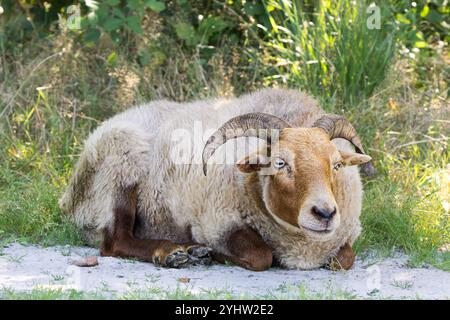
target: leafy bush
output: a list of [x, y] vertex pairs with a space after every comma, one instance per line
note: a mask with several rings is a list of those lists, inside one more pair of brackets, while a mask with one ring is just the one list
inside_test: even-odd
[[159, 13], [166, 9], [165, 2], [158, 0], [130, 0], [126, 1], [116, 0], [94, 1], [90, 0], [84, 1], [84, 5], [79, 4], [74, 7], [69, 7], [71, 9], [67, 17], [66, 24], [68, 28], [74, 31], [82, 31], [84, 41], [91, 42], [95, 42], [100, 38], [101, 32], [107, 33], [115, 43], [119, 43], [124, 32], [139, 35], [143, 35], [142, 22], [148, 10]]
[[392, 2], [392, 9], [395, 15], [396, 20], [399, 26], [399, 36], [401, 41], [409, 48], [428, 48], [428, 41], [436, 41], [440, 40], [449, 42], [450, 38], [449, 32], [450, 30], [450, 25], [446, 19], [450, 13], [450, 7], [446, 6], [447, 1], [441, 0], [424, 1], [424, 0], [414, 2], [403, 0], [397, 0]]
[[[204, 2], [181, 0], [170, 1], [154, 0], [108, 0], [104, 1], [84, 0], [45, 1], [41, 0], [0, 0], [3, 13], [0, 20], [0, 50], [7, 53], [19, 50], [26, 42], [40, 38], [51, 41], [55, 37], [64, 32], [66, 41], [75, 40], [76, 45], [83, 46], [84, 51], [98, 47], [103, 51], [114, 50], [108, 60], [113, 64], [118, 60], [117, 52], [121, 50], [128, 52], [127, 58], [139, 62], [141, 66], [152, 65], [162, 65], [176, 54], [175, 47], [183, 46], [184, 54], [196, 55], [203, 68], [207, 68], [209, 62], [214, 56], [218, 48], [224, 49], [239, 45], [243, 52], [249, 41], [248, 32], [256, 20], [264, 21], [264, 9], [258, 0], [236, 1], [231, 2], [209, 1]], [[248, 57], [244, 54], [241, 61], [245, 61]]]

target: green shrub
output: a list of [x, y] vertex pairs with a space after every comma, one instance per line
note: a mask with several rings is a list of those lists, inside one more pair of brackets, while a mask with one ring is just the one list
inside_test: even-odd
[[416, 1], [396, 0], [392, 2], [392, 10], [395, 16], [399, 29], [399, 39], [404, 45], [410, 48], [427, 48], [430, 41], [436, 41], [440, 40], [449, 42], [450, 38], [449, 34], [450, 28], [448, 21], [448, 16], [450, 13], [450, 7], [446, 6], [447, 1], [443, 0], [420, 0]]

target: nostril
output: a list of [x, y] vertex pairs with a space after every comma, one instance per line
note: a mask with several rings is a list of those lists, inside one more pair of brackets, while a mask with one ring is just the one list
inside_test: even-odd
[[331, 211], [330, 215], [333, 216], [336, 214], [337, 210], [335, 207], [332, 212]]
[[336, 208], [332, 208], [334, 209], [331, 211], [319, 208], [317, 206], [313, 206], [312, 210], [314, 214], [322, 218], [326, 219], [330, 219], [335, 215], [337, 211]]

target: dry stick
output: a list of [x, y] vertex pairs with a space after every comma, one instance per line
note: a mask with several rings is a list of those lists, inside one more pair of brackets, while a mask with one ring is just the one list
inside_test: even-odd
[[18, 89], [6, 105], [2, 112], [0, 114], [0, 120], [6, 113], [6, 112], [10, 107], [15, 99], [23, 88], [28, 82], [31, 78], [32, 76], [39, 67], [49, 60], [57, 56], [61, 56], [64, 52], [64, 50], [61, 51], [53, 54], [47, 57], [40, 62], [33, 68], [29, 74], [29, 75], [21, 84]]
[[75, 128], [76, 124], [77, 112], [77, 101], [76, 98], [73, 102], [73, 108], [72, 121], [72, 125], [70, 137], [69, 143], [70, 141], [71, 143], [74, 137]]

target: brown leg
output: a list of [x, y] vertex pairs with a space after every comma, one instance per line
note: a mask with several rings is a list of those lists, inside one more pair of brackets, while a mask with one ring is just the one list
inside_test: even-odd
[[236, 231], [231, 234], [226, 243], [229, 254], [213, 253], [213, 257], [218, 261], [224, 263], [225, 261], [229, 261], [244, 268], [255, 271], [263, 271], [268, 269], [271, 267], [273, 258], [272, 252], [270, 248], [259, 235], [252, 229], [247, 228], [245, 229], [241, 229]]
[[148, 261], [168, 267], [175, 267], [175, 268], [187, 266], [197, 263], [205, 264], [211, 260], [209, 248], [195, 244], [183, 245], [176, 244], [168, 240], [148, 240], [136, 239], [133, 234], [137, 204], [137, 199], [136, 188], [130, 188], [125, 190], [117, 197], [114, 209], [114, 216], [115, 220], [113, 225], [112, 230], [105, 230], [100, 252], [102, 256], [113, 256], [131, 258], [137, 258], [141, 260]]
[[345, 245], [341, 247], [336, 255], [337, 256], [332, 257], [327, 267], [332, 270], [348, 270], [353, 266], [355, 259], [355, 253], [354, 253], [350, 244], [346, 243]]

